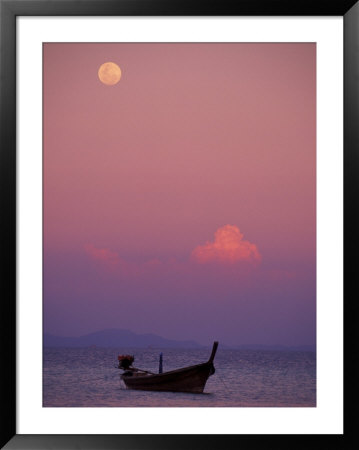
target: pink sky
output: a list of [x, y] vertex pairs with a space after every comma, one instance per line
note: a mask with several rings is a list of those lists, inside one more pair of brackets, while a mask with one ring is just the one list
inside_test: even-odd
[[[45, 331], [55, 334], [75, 335], [103, 328], [128, 328], [140, 332], [150, 332], [177, 339], [213, 340], [210, 332], [229, 343], [278, 343], [295, 345], [315, 343], [316, 91], [316, 44], [44, 44], [44, 232], [45, 268], [44, 291]], [[112, 60], [122, 68], [121, 82], [112, 86], [102, 85], [97, 76], [99, 65]]]

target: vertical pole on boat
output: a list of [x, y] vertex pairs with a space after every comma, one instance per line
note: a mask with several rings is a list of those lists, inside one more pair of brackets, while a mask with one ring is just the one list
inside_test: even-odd
[[163, 371], [163, 355], [161, 351], [159, 358], [159, 373], [162, 373]]

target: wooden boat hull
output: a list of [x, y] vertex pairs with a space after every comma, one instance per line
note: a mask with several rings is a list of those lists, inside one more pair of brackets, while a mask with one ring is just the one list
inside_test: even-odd
[[192, 393], [202, 393], [209, 376], [213, 374], [215, 370], [212, 362], [208, 360], [208, 362], [180, 369], [159, 374], [147, 375], [136, 373], [124, 373], [121, 377], [127, 388], [136, 390], [159, 391], [185, 392]]

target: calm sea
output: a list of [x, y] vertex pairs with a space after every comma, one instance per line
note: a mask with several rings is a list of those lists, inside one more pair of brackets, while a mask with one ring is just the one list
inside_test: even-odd
[[216, 371], [208, 380], [203, 394], [134, 391], [126, 389], [120, 378], [121, 371], [117, 367], [117, 354], [135, 354], [135, 367], [157, 372], [158, 368], [159, 352], [163, 351], [163, 371], [172, 370], [208, 360], [211, 349], [193, 349], [189, 350], [173, 349], [87, 348], [44, 348], [43, 383], [43, 406], [48, 407], [223, 407], [316, 407], [316, 356], [314, 352], [282, 351], [231, 350], [219, 348], [214, 362]]

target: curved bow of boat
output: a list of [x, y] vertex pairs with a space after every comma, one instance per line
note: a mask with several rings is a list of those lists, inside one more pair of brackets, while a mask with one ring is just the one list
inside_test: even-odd
[[210, 357], [208, 361], [208, 363], [212, 363], [216, 354], [216, 353], [218, 346], [218, 341], [215, 341], [213, 345], [212, 351]]

